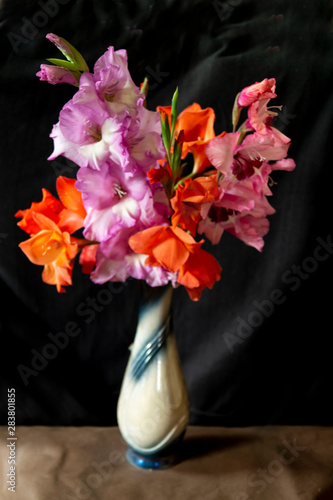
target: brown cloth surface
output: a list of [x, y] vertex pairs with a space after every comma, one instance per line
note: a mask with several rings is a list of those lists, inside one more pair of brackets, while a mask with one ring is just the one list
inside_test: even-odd
[[[333, 427], [309, 427], [279, 426], [234, 428], [208, 427], [189, 427], [184, 439], [182, 449], [183, 457], [180, 463], [169, 469], [158, 471], [141, 470], [130, 465], [125, 458], [126, 445], [121, 436], [117, 427], [68, 427], [22, 426], [15, 429], [15, 439], [9, 436], [7, 427], [0, 427], [0, 445], [1, 475], [0, 500], [114, 500], [161, 500], [165, 499], [180, 500], [193, 499], [216, 500], [333, 500]], [[8, 490], [9, 459], [15, 461], [15, 475], [12, 468], [12, 479], [15, 484], [15, 493]]]

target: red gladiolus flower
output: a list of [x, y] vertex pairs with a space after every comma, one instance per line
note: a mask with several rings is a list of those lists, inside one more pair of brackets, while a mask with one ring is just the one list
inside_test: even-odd
[[205, 204], [210, 207], [212, 201], [217, 201], [221, 194], [218, 186], [217, 177], [217, 172], [215, 171], [212, 175], [200, 177], [193, 179], [187, 179], [182, 183], [178, 185], [175, 196], [171, 200], [171, 205], [174, 211], [171, 221], [173, 226], [178, 226], [195, 236], [198, 223], [199, 223], [202, 217]]
[[99, 244], [91, 244], [93, 245], [88, 245], [82, 248], [82, 250], [79, 257], [79, 263], [81, 264], [82, 268], [82, 272], [85, 274], [91, 274], [95, 267], [96, 263], [96, 253], [99, 246]]
[[202, 292], [205, 287], [212, 289], [215, 281], [219, 281], [222, 269], [221, 267], [213, 255], [198, 247], [195, 252], [189, 255], [189, 257], [183, 266], [179, 270], [178, 282], [185, 287], [190, 297], [193, 301], [197, 301], [200, 299]]

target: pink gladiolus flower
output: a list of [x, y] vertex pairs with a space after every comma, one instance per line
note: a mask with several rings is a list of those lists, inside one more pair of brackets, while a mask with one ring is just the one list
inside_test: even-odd
[[[268, 221], [264, 222], [266, 216], [275, 212], [273, 208], [268, 202], [265, 193], [265, 181], [260, 177], [255, 176], [250, 179], [246, 179], [239, 181], [236, 179], [229, 181], [225, 179], [221, 183], [222, 194], [219, 200], [206, 207], [206, 212], [202, 214], [203, 218], [198, 225], [198, 234], [204, 234], [214, 244], [218, 243], [224, 231], [225, 230], [236, 236], [247, 244], [255, 247], [256, 249], [261, 250], [263, 245], [263, 237], [266, 233], [264, 229], [268, 231], [269, 226]], [[251, 221], [253, 226], [250, 231]]]
[[243, 141], [235, 150], [235, 158], [238, 166], [243, 165], [242, 167], [244, 172], [251, 162], [259, 162], [259, 164], [263, 164], [264, 162], [281, 160], [287, 156], [290, 143], [290, 139], [283, 135], [278, 135], [274, 133], [274, 131], [269, 132], [265, 135], [255, 133], [247, 135]]
[[[275, 86], [275, 79], [264, 79], [261, 83], [248, 87], [241, 92], [237, 100], [237, 105], [248, 106], [248, 118], [245, 124], [245, 128], [249, 131], [253, 130], [263, 135], [272, 134], [276, 136], [278, 140], [280, 140], [285, 143], [290, 143], [290, 139], [272, 126], [272, 119], [279, 114], [274, 110], [274, 106], [269, 108], [267, 106], [270, 99], [277, 96], [274, 92]], [[275, 109], [281, 109], [281, 106], [275, 106]]]
[[213, 138], [205, 148], [206, 154], [212, 165], [224, 175], [228, 173], [231, 167], [234, 162], [234, 158], [236, 150], [240, 136], [240, 132], [238, 132], [225, 134], [223, 137]]
[[[275, 115], [276, 113], [267, 110], [267, 104], [269, 100], [276, 97], [275, 90], [275, 78], [269, 79], [265, 78], [262, 82], [257, 82], [250, 86], [243, 89], [236, 97], [232, 113], [232, 121], [235, 129], [237, 124], [243, 107], [249, 107], [248, 113], [249, 117], [251, 112], [253, 113], [254, 108], [259, 109], [261, 115], [265, 112], [265, 119], [261, 121], [266, 121], [266, 117]], [[245, 126], [259, 131], [258, 129], [250, 125], [250, 127], [247, 122]], [[255, 120], [254, 115], [251, 120]]]
[[245, 243], [246, 245], [254, 247], [257, 250], [261, 252], [263, 248], [264, 244], [263, 237], [268, 233], [269, 229], [269, 222], [267, 218], [263, 217], [258, 218], [253, 216], [250, 213], [249, 215], [239, 216], [232, 220], [232, 218], [229, 223], [226, 223], [225, 228], [228, 232], [236, 237]]
[[270, 173], [274, 170], [292, 170], [295, 166], [294, 161], [286, 158], [290, 142], [289, 138], [280, 133], [275, 133], [275, 129], [267, 130], [265, 135], [255, 132], [246, 136], [240, 144], [241, 132], [232, 133], [212, 140], [206, 148], [206, 154], [212, 163], [223, 175], [220, 185], [221, 198], [213, 203], [203, 216], [203, 218], [198, 227], [198, 232], [207, 236], [213, 244], [217, 243], [225, 230], [237, 237], [247, 244], [252, 246], [261, 251], [264, 243], [263, 236], [268, 232], [269, 223], [265, 216], [275, 213], [266, 197], [272, 194], [268, 185]]
[[275, 90], [275, 79], [273, 78], [269, 79], [265, 78], [262, 82], [257, 82], [250, 86], [244, 88], [239, 94], [237, 99], [237, 103], [238, 107], [244, 107], [248, 106], [257, 101], [262, 100], [270, 99], [276, 97]]
[[275, 129], [273, 131], [264, 135], [257, 133], [250, 134], [245, 137], [241, 144], [238, 144], [240, 137], [240, 132], [231, 133], [217, 138], [212, 139], [206, 149], [206, 153], [211, 162], [219, 171], [225, 175], [232, 175], [240, 180], [243, 177], [251, 177], [265, 162], [281, 160], [287, 156], [288, 151], [290, 144], [290, 139], [282, 134], [275, 134]]
[[224, 220], [219, 221], [219, 219], [210, 217], [200, 222], [198, 228], [199, 234], [203, 234], [214, 244], [218, 244], [225, 230], [242, 241], [249, 246], [253, 247], [259, 251], [262, 251], [264, 244], [263, 238], [267, 233], [269, 229], [269, 222], [266, 217], [256, 218], [249, 214], [242, 216], [235, 216], [235, 213], [226, 211], [221, 211], [220, 217]]
[[231, 183], [226, 187], [225, 193], [218, 202], [212, 204], [207, 214], [198, 225], [198, 234], [204, 234], [214, 244], [218, 243], [224, 231], [228, 232], [240, 239], [245, 243], [261, 251], [264, 245], [263, 236], [269, 231], [269, 223], [266, 217], [274, 213], [275, 211], [268, 201], [262, 189], [257, 192], [255, 184], [249, 180], [239, 182]]
[[49, 65], [45, 64], [41, 64], [40, 71], [35, 74], [40, 78], [41, 81], [46, 81], [53, 85], [60, 83], [65, 83], [75, 85], [77, 85], [78, 82], [71, 71], [62, 67]]

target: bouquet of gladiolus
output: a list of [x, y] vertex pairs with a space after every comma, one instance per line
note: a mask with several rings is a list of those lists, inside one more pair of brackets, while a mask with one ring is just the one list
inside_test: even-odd
[[171, 283], [175, 287], [183, 284], [192, 300], [198, 300], [205, 287], [212, 288], [221, 275], [221, 267], [213, 255], [202, 248], [206, 237], [213, 245], [218, 244], [225, 230], [261, 252], [263, 245], [263, 237], [269, 230], [267, 216], [275, 212], [266, 197], [272, 194], [270, 187], [272, 170], [294, 170], [295, 162], [287, 157], [291, 140], [271, 124], [281, 106], [268, 107], [268, 102], [275, 97], [275, 78], [265, 79], [245, 88], [237, 94], [232, 112], [232, 131], [214, 135], [215, 114], [212, 108], [203, 109], [196, 102], [178, 113], [178, 88], [174, 93], [170, 106], [159, 106], [155, 111], [147, 110], [147, 94], [149, 83], [146, 79], [137, 87], [128, 70], [126, 51], [110, 47], [96, 62], [91, 73], [81, 54], [67, 41], [53, 34], [46, 37], [59, 48], [67, 59], [49, 59], [52, 65], [43, 64], [36, 75], [52, 84], [64, 82], [79, 88], [70, 101], [64, 105], [50, 135], [54, 142], [54, 149], [49, 161], [61, 155], [78, 165], [76, 178], [58, 177], [56, 185], [58, 199], [44, 188], [42, 201], [32, 203], [31, 207], [15, 214], [22, 219], [18, 224], [31, 237], [19, 245], [31, 262], [44, 266], [42, 277], [44, 282], [56, 285], [58, 292], [64, 292], [64, 286], [72, 284], [72, 270], [77, 254], [83, 271], [89, 274], [93, 282], [101, 284], [110, 281], [122, 282], [130, 277], [145, 281], [153, 287]]

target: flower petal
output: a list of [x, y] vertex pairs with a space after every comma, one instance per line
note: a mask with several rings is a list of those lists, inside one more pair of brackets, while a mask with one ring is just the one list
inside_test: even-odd
[[223, 136], [212, 139], [209, 143], [206, 148], [206, 152], [207, 156], [213, 165], [222, 173], [227, 174], [232, 166], [234, 159], [234, 153], [240, 136], [240, 132], [233, 133], [228, 133]]

